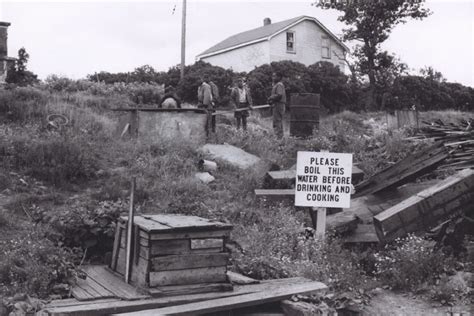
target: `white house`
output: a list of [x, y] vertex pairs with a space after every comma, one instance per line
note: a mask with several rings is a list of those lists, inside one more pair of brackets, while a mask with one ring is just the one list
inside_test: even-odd
[[299, 62], [308, 65], [321, 61], [328, 61], [339, 67], [344, 72], [344, 57], [348, 49], [340, 40], [314, 17], [306, 16], [300, 16], [295, 18], [275, 23], [268, 18], [264, 18], [264, 26], [234, 35], [213, 46], [197, 56], [195, 59], [204, 61], [214, 65], [240, 72], [243, 71], [248, 72], [258, 66], [275, 61], [288, 60]]

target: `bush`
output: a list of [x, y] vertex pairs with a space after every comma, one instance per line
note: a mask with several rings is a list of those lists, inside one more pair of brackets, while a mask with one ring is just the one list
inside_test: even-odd
[[20, 87], [6, 90], [0, 90], [0, 115], [11, 121], [25, 122], [34, 119], [40, 119], [44, 117], [45, 107], [49, 100], [49, 96], [47, 92], [41, 90], [35, 87]]
[[75, 283], [77, 274], [74, 265], [79, 263], [81, 255], [80, 251], [58, 247], [49, 240], [44, 237], [44, 232], [34, 228], [33, 230], [22, 234], [15, 238], [1, 241], [2, 255], [0, 259], [0, 293], [4, 295], [11, 295], [25, 292], [42, 298], [45, 298], [54, 293], [64, 296], [69, 296], [69, 286]]
[[97, 256], [102, 257], [106, 252], [111, 250], [113, 245], [116, 223], [120, 215], [125, 215], [127, 208], [121, 199], [116, 201], [102, 201], [97, 204], [88, 201], [74, 202], [64, 205], [53, 211], [37, 207], [33, 208], [33, 215], [36, 222], [40, 222], [47, 225], [52, 228], [48, 233], [48, 238], [65, 247], [87, 249], [88, 256]]
[[435, 252], [433, 248], [433, 243], [420, 237], [411, 235], [403, 239], [398, 239], [394, 246], [389, 246], [382, 252], [375, 254], [375, 260], [376, 274], [384, 284], [388, 284], [395, 289], [404, 289], [416, 290], [424, 283], [433, 282], [443, 272], [453, 269], [454, 265], [454, 259], [445, 255], [441, 252]]
[[[229, 89], [238, 75], [231, 70], [227, 70], [220, 67], [210, 65], [209, 63], [199, 61], [192, 65], [185, 67], [185, 75], [183, 79], [179, 81], [179, 85], [175, 80], [171, 79], [165, 84], [170, 85], [174, 85], [178, 84], [178, 92], [184, 102], [197, 103], [197, 91], [200, 84], [200, 78], [205, 75], [209, 76], [210, 80], [216, 84], [219, 90], [219, 94], [222, 99], [231, 94]], [[176, 68], [172, 68], [168, 73], [172, 74], [179, 70]], [[170, 78], [174, 77], [170, 75]]]
[[328, 62], [319, 62], [307, 67], [301, 63], [289, 61], [279, 61], [257, 67], [248, 74], [248, 80], [252, 95], [255, 100], [256, 104], [267, 104], [267, 98], [271, 93], [272, 83], [271, 76], [273, 71], [281, 72], [284, 76], [283, 81], [286, 89], [288, 105], [292, 93], [318, 93], [321, 97], [321, 104], [333, 113], [349, 107], [352, 96], [351, 86], [347, 83], [348, 79], [339, 69], [339, 68]]
[[14, 139], [11, 146], [8, 150], [11, 151], [12, 163], [17, 170], [21, 170], [39, 180], [45, 181], [57, 186], [81, 180], [87, 180], [95, 177], [95, 173], [99, 168], [99, 162], [94, 147], [81, 136], [69, 138], [65, 136], [53, 136], [49, 139], [32, 141], [32, 138], [21, 137]]
[[[334, 290], [354, 288], [361, 284], [365, 279], [364, 274], [358, 263], [359, 258], [343, 247], [337, 239], [330, 237], [324, 240], [318, 240], [306, 231], [300, 217], [307, 214], [297, 213], [291, 207], [273, 206], [267, 207], [265, 211], [249, 210], [245, 211], [253, 214], [253, 223], [247, 222], [234, 228], [233, 235], [237, 242], [243, 246], [244, 254], [233, 254], [235, 269], [254, 278], [263, 279], [299, 276], [304, 276], [324, 283]], [[249, 214], [245, 216], [249, 219]]]

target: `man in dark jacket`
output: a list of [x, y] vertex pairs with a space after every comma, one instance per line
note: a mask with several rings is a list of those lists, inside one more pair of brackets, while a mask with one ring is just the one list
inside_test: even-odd
[[[238, 79], [237, 86], [232, 89], [230, 97], [230, 102], [234, 109], [248, 108], [252, 109], [253, 104], [250, 92], [248, 88], [244, 84], [243, 79]], [[236, 119], [237, 123], [237, 130], [242, 126], [243, 130], [246, 131], [247, 129], [247, 118], [249, 114], [248, 110], [241, 111], [236, 111], [234, 115]]]
[[272, 106], [273, 114], [273, 128], [278, 138], [283, 138], [283, 116], [285, 111], [286, 101], [286, 93], [284, 84], [282, 82], [282, 74], [278, 72], [273, 72], [272, 77], [273, 85], [271, 95], [268, 99], [268, 103]]

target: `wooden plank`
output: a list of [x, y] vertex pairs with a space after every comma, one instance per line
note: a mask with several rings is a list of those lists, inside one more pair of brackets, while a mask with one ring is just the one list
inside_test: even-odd
[[[139, 236], [138, 243], [139, 241], [139, 246], [141, 246], [148, 247], [149, 245], [149, 243], [148, 239], [143, 238], [139, 232], [138, 238]], [[126, 248], [126, 234], [122, 234], [122, 236], [120, 240], [120, 247], [122, 248]], [[138, 251], [140, 247], [139, 248], [138, 249]]]
[[227, 279], [226, 273], [227, 269], [226, 265], [219, 267], [208, 267], [192, 269], [151, 272], [149, 278], [150, 287], [168, 285], [180, 285], [189, 284], [210, 283], [214, 283], [225, 282]]
[[444, 219], [464, 208], [474, 206], [474, 170], [465, 169], [433, 186], [405, 200], [374, 217], [374, 223], [378, 237], [382, 241], [387, 242], [404, 235], [422, 229], [429, 229]]
[[87, 286], [84, 280], [78, 280], [77, 284], [72, 289], [71, 293], [73, 297], [80, 301], [84, 301], [96, 299], [95, 292], [91, 292], [90, 289], [87, 289]]
[[47, 305], [48, 307], [49, 308], [65, 307], [78, 306], [85, 306], [88, 304], [106, 303], [117, 302], [121, 300], [116, 298], [100, 299], [88, 301], [80, 301], [74, 298], [69, 298], [67, 299], [60, 299], [50, 301]]
[[[230, 230], [217, 230], [213, 231], [202, 231], [184, 232], [162, 233], [154, 233], [150, 235], [142, 230], [140, 233], [140, 237], [152, 240], [157, 240], [180, 239], [203, 238], [217, 238], [222, 237], [222, 238], [230, 236]], [[143, 243], [140, 244], [144, 245]]]
[[233, 286], [229, 283], [204, 283], [204, 284], [182, 285], [162, 286], [148, 289], [148, 293], [153, 297], [169, 296], [184, 295], [203, 293], [217, 292], [226, 291], [233, 291]]
[[254, 191], [256, 196], [261, 198], [265, 198], [273, 200], [288, 199], [294, 199], [295, 191], [294, 189], [255, 189]]
[[148, 287], [148, 280], [149, 282], [148, 276], [150, 269], [150, 264], [149, 260], [139, 257], [137, 264], [132, 265], [132, 274], [131, 276], [132, 284], [136, 286], [144, 287]]
[[191, 249], [199, 249], [214, 248], [218, 248], [223, 249], [224, 243], [222, 238], [207, 238], [205, 239], [191, 239]]
[[[138, 216], [134, 216], [134, 223], [140, 227], [143, 230], [147, 232], [159, 230], [166, 231], [172, 231], [174, 227], [170, 227], [154, 221], [148, 219], [140, 215], [136, 215]], [[127, 218], [122, 216], [120, 219], [123, 223], [127, 223], [128, 222]]]
[[111, 298], [115, 297], [114, 293], [111, 292], [98, 283], [94, 280], [88, 277], [82, 281], [84, 281], [90, 289], [94, 290], [96, 299], [100, 299]]
[[112, 259], [110, 263], [110, 266], [112, 270], [116, 270], [117, 263], [118, 257], [118, 251], [119, 251], [122, 233], [122, 226], [117, 222], [115, 230], [115, 235], [113, 249], [112, 255]]
[[153, 298], [142, 300], [129, 301], [117, 300], [100, 300], [96, 302], [85, 302], [82, 304], [73, 304], [65, 306], [62, 305], [58, 306], [47, 304], [45, 311], [52, 315], [94, 316], [117, 313], [122, 313], [176, 305], [181, 304], [185, 304], [193, 302], [245, 294], [254, 293], [277, 288], [283, 286], [301, 284], [311, 281], [307, 279], [298, 277], [299, 278], [289, 278], [263, 281], [259, 284], [254, 284], [242, 286], [234, 286], [234, 291], [228, 292], [207, 293], [188, 295], [182, 295], [169, 297]]
[[345, 234], [354, 231], [357, 227], [359, 220], [354, 213], [350, 212], [343, 211], [343, 212], [338, 213], [327, 216], [326, 221], [327, 230], [333, 232], [337, 234]]
[[432, 169], [448, 157], [449, 154], [446, 148], [441, 143], [437, 143], [425, 149], [410, 156], [385, 169], [357, 185], [354, 197], [357, 197], [378, 192], [383, 190], [401, 185], [408, 182], [412, 179]]
[[[197, 229], [202, 230], [229, 229], [231, 229], [232, 225], [210, 220], [202, 218], [195, 216], [190, 216], [174, 214], [160, 214], [158, 215], [142, 215], [144, 218], [168, 227], [174, 230], [188, 230], [192, 231]], [[169, 229], [152, 229], [159, 231]]]
[[260, 281], [249, 277], [247, 277], [238, 273], [230, 271], [227, 271], [227, 276], [229, 280], [232, 284], [243, 285], [252, 284], [256, 284], [260, 283]]
[[197, 254], [179, 255], [175, 255], [155, 257], [151, 259], [151, 272], [162, 271], [179, 270], [188, 269], [208, 267], [223, 266], [227, 265], [229, 261], [229, 254], [225, 253], [217, 253], [209, 254]]
[[132, 181], [130, 196], [130, 207], [128, 215], [127, 229], [126, 234], [127, 234], [126, 253], [125, 283], [129, 283], [130, 279], [131, 268], [133, 252], [133, 239], [134, 217], [135, 211], [134, 200], [136, 180], [133, 176]]
[[136, 290], [136, 288], [126, 283], [110, 272], [106, 270], [104, 266], [87, 266], [83, 268], [83, 269], [87, 276], [94, 280], [116, 296], [123, 299], [128, 300], [133, 300], [137, 299], [146, 298], [147, 296], [140, 293]]
[[360, 243], [379, 243], [379, 240], [376, 233], [375, 228], [373, 224], [359, 224], [355, 230], [349, 235], [343, 238], [343, 242], [347, 244]]
[[173, 240], [162, 240], [152, 241], [150, 247], [150, 252], [151, 256], [161, 255], [165, 255], [184, 254], [191, 252], [190, 243], [190, 239], [175, 239]]
[[138, 315], [142, 316], [163, 315], [193, 315], [209, 313], [229, 310], [268, 303], [272, 302], [276, 302], [290, 298], [294, 295], [299, 294], [306, 294], [318, 292], [328, 288], [323, 283], [317, 282], [308, 282], [308, 283], [297, 285], [292, 285], [261, 292], [211, 300], [168, 307], [124, 314], [129, 316]]

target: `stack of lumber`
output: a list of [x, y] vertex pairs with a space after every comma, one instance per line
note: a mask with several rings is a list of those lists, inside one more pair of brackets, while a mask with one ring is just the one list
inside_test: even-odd
[[366, 195], [380, 192], [384, 190], [392, 189], [415, 180], [420, 176], [434, 169], [447, 158], [449, 157], [449, 153], [442, 142], [436, 142], [435, 144], [411, 155], [374, 175], [370, 178], [360, 183], [355, 187], [356, 191], [354, 197], [358, 197]]
[[465, 169], [452, 176], [447, 178], [439, 183], [408, 198], [379, 214], [374, 217], [374, 224], [377, 235], [381, 241], [388, 242], [416, 231], [426, 231], [439, 224], [442, 220], [474, 210], [474, 170]]
[[468, 118], [470, 119], [460, 121], [459, 124], [445, 123], [440, 120], [429, 122], [423, 121], [424, 125], [416, 136], [409, 139], [431, 139], [442, 142], [450, 151], [451, 155], [443, 164], [441, 168], [445, 169], [452, 168], [457, 170], [467, 168], [474, 168], [474, 118]]

